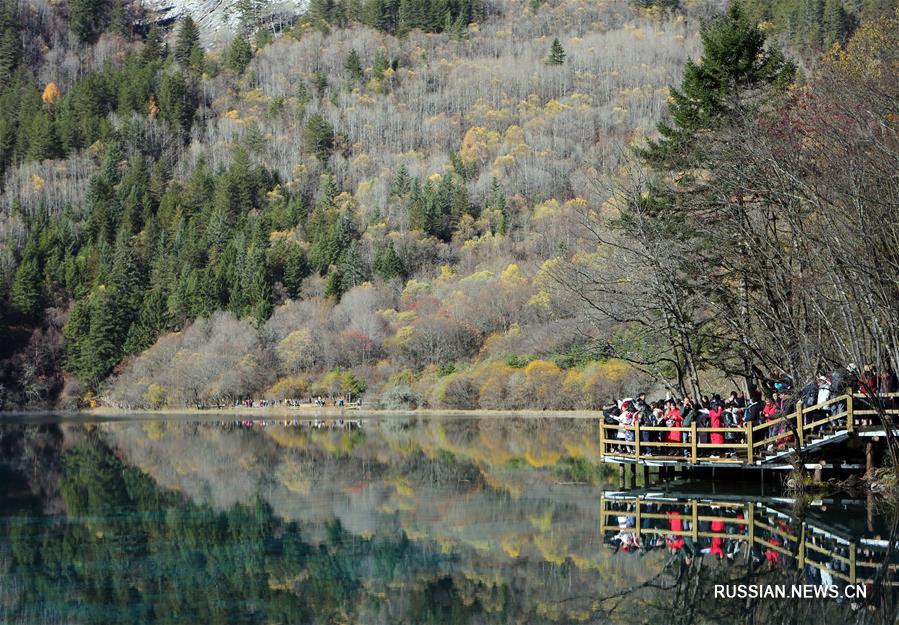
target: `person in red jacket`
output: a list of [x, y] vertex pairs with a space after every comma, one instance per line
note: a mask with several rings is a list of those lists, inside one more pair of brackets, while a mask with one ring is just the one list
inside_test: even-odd
[[[719, 402], [713, 401], [709, 409], [710, 428], [723, 428], [723, 405]], [[716, 445], [720, 445], [724, 444], [724, 437], [722, 432], [712, 432], [710, 436], [710, 442]], [[721, 449], [712, 449], [712, 457], [720, 457], [721, 453]]]
[[[683, 419], [680, 410], [673, 401], [669, 400], [667, 403], [667, 408], [664, 416], [668, 427], [677, 428], [682, 426]], [[679, 443], [681, 442], [681, 431], [672, 430], [667, 433], [667, 438], [668, 442]]]
[[[778, 409], [772, 396], [765, 399], [765, 405], [761, 412], [766, 419], [770, 423], [777, 419]], [[768, 428], [768, 438], [773, 438], [779, 432], [779, 426], [773, 425]], [[769, 445], [769, 449], [773, 449], [773, 442]]]

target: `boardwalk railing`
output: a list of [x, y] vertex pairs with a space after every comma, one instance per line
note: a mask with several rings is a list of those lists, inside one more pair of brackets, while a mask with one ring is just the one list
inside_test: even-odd
[[[808, 407], [797, 403], [793, 412], [760, 424], [747, 423], [742, 427], [698, 427], [694, 420], [688, 427], [642, 426], [638, 423], [627, 425], [602, 422], [600, 426], [600, 457], [634, 461], [674, 461], [691, 464], [701, 463], [754, 463], [768, 454], [799, 449], [822, 437], [824, 433], [843, 430], [851, 434], [861, 427], [868, 426], [878, 412], [871, 403], [871, 398], [864, 394], [845, 394]], [[899, 393], [879, 394], [877, 399], [886, 403], [885, 413], [899, 416]], [[725, 439], [724, 443], [700, 442], [710, 439], [712, 434], [719, 434]]]
[[[668, 539], [677, 537], [691, 539], [696, 547], [704, 539], [719, 539], [740, 542], [748, 559], [752, 547], [760, 548], [766, 557], [779, 558], [797, 564], [799, 568], [808, 565], [851, 584], [871, 583], [882, 565], [889, 566], [891, 572], [899, 568], [899, 564], [877, 562], [871, 556], [873, 551], [880, 551], [879, 547], [865, 546], [860, 553], [857, 544], [831, 534], [826, 529], [809, 526], [806, 522], [797, 530], [784, 522], [783, 515], [757, 502], [700, 501], [695, 499], [689, 501], [647, 500], [637, 497], [607, 497], [602, 494], [600, 504], [600, 532], [604, 536], [609, 533], [629, 535], [639, 548], [645, 537], [664, 536]], [[886, 585], [899, 586], [899, 582], [887, 581]]]

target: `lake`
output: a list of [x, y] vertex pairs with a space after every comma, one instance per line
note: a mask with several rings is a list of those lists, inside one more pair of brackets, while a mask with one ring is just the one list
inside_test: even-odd
[[[227, 624], [324, 623], [381, 624], [472, 623], [893, 623], [896, 619], [896, 517], [885, 504], [865, 497], [791, 501], [770, 484], [764, 493], [756, 483], [664, 482], [623, 491], [614, 469], [599, 464], [597, 422], [588, 419], [530, 418], [397, 418], [310, 422], [261, 421], [257, 416], [199, 421], [195, 417], [98, 421], [89, 416], [6, 418], [0, 429], [0, 624], [110, 623]], [[756, 596], [779, 591], [804, 593], [803, 598]]]

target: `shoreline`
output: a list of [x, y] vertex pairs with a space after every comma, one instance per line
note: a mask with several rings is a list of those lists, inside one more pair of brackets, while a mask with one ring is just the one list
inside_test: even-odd
[[398, 410], [345, 407], [304, 405], [300, 407], [277, 406], [259, 407], [232, 407], [203, 409], [191, 408], [169, 408], [157, 410], [145, 409], [120, 409], [105, 406], [80, 410], [59, 410], [13, 411], [0, 412], [0, 421], [5, 417], [37, 417], [41, 416], [80, 417], [91, 416], [107, 420], [161, 417], [187, 419], [191, 418], [268, 419], [376, 419], [399, 418], [477, 418], [481, 419], [500, 418], [529, 419], [549, 418], [566, 419], [601, 419], [601, 411], [575, 410], [548, 410], [526, 409], [522, 410], [450, 409], [432, 409]]

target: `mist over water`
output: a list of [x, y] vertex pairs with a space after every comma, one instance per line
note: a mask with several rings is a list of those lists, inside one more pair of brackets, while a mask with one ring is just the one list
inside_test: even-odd
[[[576, 623], [884, 623], [896, 620], [894, 576], [882, 564], [894, 562], [895, 520], [884, 503], [842, 498], [797, 503], [751, 484], [665, 483], [629, 493], [618, 488], [616, 472], [599, 464], [597, 422], [587, 419], [392, 419], [328, 422], [143, 420], [98, 422], [88, 418], [42, 416], [0, 426], [0, 623]], [[715, 598], [715, 585], [834, 587], [839, 597], [793, 600], [770, 598]], [[847, 599], [844, 588], [864, 586], [867, 599]]]

